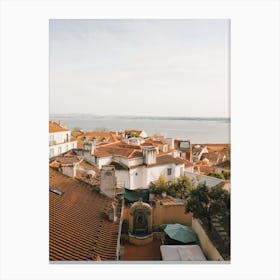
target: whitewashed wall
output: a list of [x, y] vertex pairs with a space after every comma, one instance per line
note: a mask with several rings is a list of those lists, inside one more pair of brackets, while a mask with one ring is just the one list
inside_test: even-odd
[[202, 175], [197, 174], [188, 172], [185, 172], [185, 176], [189, 177], [192, 181], [193, 180], [196, 186], [200, 183], [201, 183], [205, 182], [207, 186], [211, 188], [219, 184], [220, 184], [225, 181], [214, 177]]
[[57, 156], [70, 150], [73, 149], [77, 148], [77, 141], [72, 141], [70, 142], [64, 143], [56, 145], [50, 146], [49, 147], [49, 156], [50, 158], [56, 156]]
[[[63, 143], [67, 141], [67, 140], [70, 141], [71, 137], [71, 131], [65, 131], [61, 132], [49, 133], [49, 137], [50, 145], [54, 145]], [[50, 143], [53, 142], [55, 143]]]
[[101, 169], [103, 165], [107, 165], [111, 163], [112, 159], [112, 156], [107, 157], [97, 158], [97, 165], [99, 169]]
[[145, 166], [140, 166], [136, 168], [134, 168], [129, 170], [130, 182], [130, 188], [131, 190], [136, 189], [146, 189], [147, 187], [145, 181], [146, 170]]
[[130, 177], [129, 170], [116, 170], [115, 173], [117, 180], [117, 186], [120, 187], [129, 189], [130, 187]]

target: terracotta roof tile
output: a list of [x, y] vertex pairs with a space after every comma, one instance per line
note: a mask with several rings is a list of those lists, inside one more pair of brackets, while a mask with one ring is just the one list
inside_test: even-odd
[[112, 132], [86, 132], [81, 134], [76, 138], [81, 139], [84, 137], [87, 137], [89, 141], [93, 141], [94, 137], [97, 141], [97, 143], [102, 143], [106, 138], [106, 142], [109, 143], [113, 143], [118, 141], [116, 134]]
[[76, 261], [83, 260], [94, 260], [99, 256], [103, 260], [115, 260], [118, 241], [118, 235], [120, 223], [121, 204], [121, 200], [118, 200], [117, 213], [118, 218], [116, 223], [110, 222], [105, 214], [105, 210], [109, 207], [113, 200], [99, 193], [84, 183], [66, 176], [50, 168], [50, 188], [54, 188], [64, 193], [59, 195], [49, 191], [49, 258], [51, 261], [60, 260]]
[[64, 127], [63, 127], [55, 122], [51, 121], [49, 121], [49, 133], [62, 132], [66, 131], [70, 131], [70, 130]]
[[147, 165], [150, 166], [164, 165], [169, 164], [176, 164], [174, 165], [184, 164], [183, 160], [179, 158], [174, 158], [173, 156], [169, 155], [161, 155], [163, 156], [158, 156], [156, 159], [156, 164]]
[[205, 175], [207, 175], [211, 172], [215, 172], [215, 168], [211, 166], [205, 165], [201, 165], [197, 164], [199, 165], [195, 165], [195, 167], [198, 171], [199, 169], [199, 172]]
[[179, 163], [181, 160], [181, 163], [185, 164], [186, 167], [191, 167], [195, 165], [188, 160], [183, 159], [179, 158], [175, 158], [178, 160]]
[[83, 160], [83, 161], [79, 163], [79, 166], [85, 169], [94, 171], [95, 173], [99, 175], [101, 173], [100, 169], [93, 165]]
[[74, 155], [69, 155], [71, 156], [59, 156], [55, 157], [55, 161], [62, 164], [71, 165], [75, 163], [81, 162], [82, 161], [82, 157]]
[[128, 158], [132, 158], [142, 156], [141, 147], [136, 145], [132, 145], [126, 144], [122, 142], [117, 142], [119, 143], [115, 143], [102, 146], [97, 146], [94, 152], [94, 155], [98, 157], [115, 156], [120, 156]]

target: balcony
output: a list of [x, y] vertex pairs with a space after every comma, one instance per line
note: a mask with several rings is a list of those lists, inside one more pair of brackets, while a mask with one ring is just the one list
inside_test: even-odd
[[51, 146], [56, 145], [56, 141], [54, 140], [50, 141], [49, 142], [49, 146]]

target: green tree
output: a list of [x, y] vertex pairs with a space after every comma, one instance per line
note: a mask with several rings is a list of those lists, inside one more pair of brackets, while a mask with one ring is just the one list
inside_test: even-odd
[[168, 183], [165, 179], [164, 175], [161, 174], [157, 180], [153, 182], [151, 182], [149, 187], [151, 192], [156, 194], [160, 194], [165, 191], [166, 192], [168, 188]]
[[223, 174], [225, 179], [228, 180], [230, 179], [230, 171], [225, 171], [221, 174]]
[[198, 185], [196, 189], [192, 189], [187, 200], [186, 208], [186, 212], [193, 212], [193, 218], [206, 219], [208, 228], [210, 231], [212, 227], [211, 216], [218, 214], [223, 214], [225, 211], [230, 209], [230, 196], [228, 192], [220, 187], [214, 187], [209, 189], [205, 183], [203, 183]]
[[208, 176], [214, 177], [220, 179], [225, 180], [223, 173], [215, 172], [212, 172], [208, 173]]
[[170, 183], [167, 192], [168, 194], [174, 197], [182, 199], [186, 199], [193, 188], [193, 184], [189, 178], [185, 176], [181, 176], [174, 181], [175, 182]]

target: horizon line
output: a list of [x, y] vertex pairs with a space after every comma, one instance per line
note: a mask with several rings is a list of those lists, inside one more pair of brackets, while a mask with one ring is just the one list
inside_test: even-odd
[[182, 118], [187, 119], [229, 119], [232, 117], [227, 117], [219, 116], [215, 117], [201, 116], [180, 116], [160, 115], [149, 115], [151, 116], [143, 115], [135, 115], [109, 114], [101, 114], [83, 113], [49, 113], [49, 116], [59, 116], [72, 115], [72, 116], [76, 115], [83, 116], [102, 117], [120, 117], [139, 118], [167, 118], [178, 119]]

